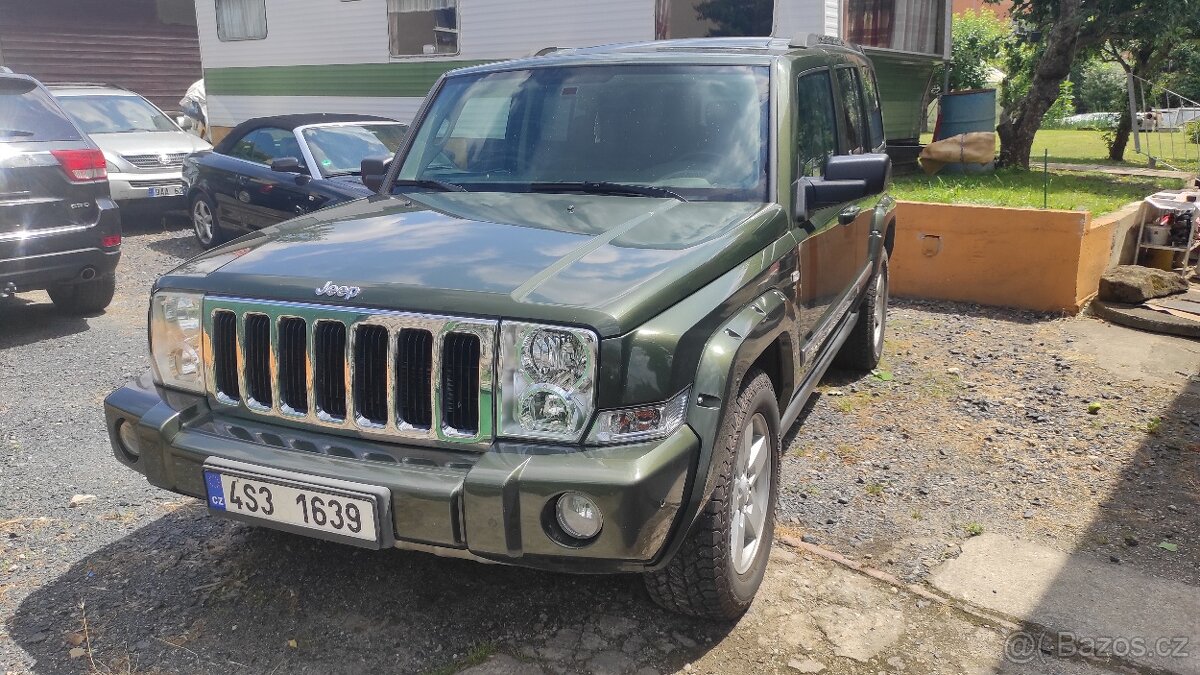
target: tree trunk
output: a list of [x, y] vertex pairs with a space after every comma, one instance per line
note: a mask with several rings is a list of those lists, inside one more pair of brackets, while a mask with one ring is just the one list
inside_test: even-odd
[[1044, 51], [1036, 63], [1029, 92], [1020, 100], [1012, 114], [1004, 116], [997, 129], [1001, 143], [999, 163], [1004, 166], [1020, 166], [1028, 169], [1035, 135], [1046, 112], [1058, 97], [1061, 83], [1069, 76], [1074, 60], [1080, 37], [1080, 19], [1082, 0], [1057, 0], [1058, 13], [1047, 35]]
[[1126, 104], [1121, 115], [1119, 123], [1115, 130], [1113, 139], [1109, 146], [1109, 159], [1115, 161], [1124, 161], [1124, 154], [1130, 138], [1132, 123], [1128, 104]]

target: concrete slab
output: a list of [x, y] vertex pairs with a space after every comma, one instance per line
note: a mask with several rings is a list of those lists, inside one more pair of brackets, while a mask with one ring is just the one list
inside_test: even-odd
[[1072, 346], [1078, 351], [1093, 357], [1097, 365], [1125, 379], [1167, 383], [1176, 385], [1187, 377], [1200, 372], [1200, 342], [1183, 338], [1144, 332], [1087, 317], [1079, 317], [1062, 323], [1064, 331], [1075, 340]]
[[[962, 546], [962, 554], [938, 567], [930, 577], [935, 588], [962, 601], [1042, 628], [1029, 635], [1035, 646], [1058, 653], [1091, 649], [1103, 655], [1107, 653], [1138, 665], [1182, 675], [1200, 675], [1200, 588], [1145, 575], [1127, 567], [1108, 564], [992, 533], [970, 539]], [[1005, 650], [1025, 648], [1010, 637]]]

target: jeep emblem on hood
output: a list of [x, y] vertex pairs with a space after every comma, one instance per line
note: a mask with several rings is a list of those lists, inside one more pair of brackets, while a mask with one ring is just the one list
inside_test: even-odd
[[325, 285], [315, 290], [316, 295], [321, 296], [339, 297], [347, 300], [355, 298], [361, 293], [361, 288], [357, 286], [336, 285], [331, 281], [327, 281]]

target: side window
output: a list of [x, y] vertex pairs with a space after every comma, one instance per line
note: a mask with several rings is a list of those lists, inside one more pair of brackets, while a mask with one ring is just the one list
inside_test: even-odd
[[885, 142], [882, 114], [877, 80], [873, 71], [865, 68], [860, 71], [864, 91], [870, 142], [871, 148], [877, 148]]
[[850, 67], [836, 69], [841, 101], [842, 116], [841, 125], [842, 151], [849, 154], [864, 153], [868, 147], [868, 140], [861, 88], [857, 68]]
[[215, 0], [217, 32], [219, 41], [261, 40], [267, 37], [266, 0]]
[[457, 0], [387, 0], [389, 41], [391, 56], [400, 56], [444, 54], [455, 54], [459, 53]]
[[299, 146], [292, 132], [276, 128], [261, 128], [250, 132], [234, 145], [230, 152], [231, 156], [241, 159], [262, 164], [270, 164], [273, 160], [285, 157], [294, 157], [303, 161]]
[[797, 81], [797, 122], [796, 131], [797, 177], [822, 175], [827, 158], [837, 152], [836, 127], [831, 79], [828, 70], [805, 75]]

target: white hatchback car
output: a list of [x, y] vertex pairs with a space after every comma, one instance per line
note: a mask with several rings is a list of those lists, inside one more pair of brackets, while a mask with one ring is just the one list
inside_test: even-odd
[[145, 207], [160, 211], [187, 208], [184, 184], [181, 173], [184, 158], [194, 152], [210, 150], [212, 146], [204, 140], [185, 132], [161, 110], [136, 93], [115, 86], [98, 84], [49, 84], [48, 88], [71, 118], [88, 134], [104, 153], [112, 197], [122, 208]]

